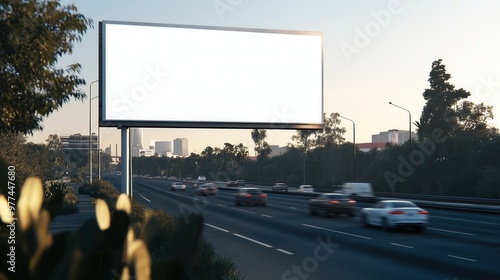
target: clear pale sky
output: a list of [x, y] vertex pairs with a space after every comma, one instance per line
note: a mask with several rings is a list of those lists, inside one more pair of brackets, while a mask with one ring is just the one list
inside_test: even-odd
[[[432, 62], [442, 58], [448, 73], [452, 75], [450, 82], [458, 88], [463, 88], [471, 92], [470, 101], [494, 106], [495, 119], [490, 124], [500, 128], [500, 0], [435, 0], [431, 1], [351, 0], [200, 0], [192, 1], [174, 0], [134, 1], [128, 0], [84, 0], [80, 1], [62, 1], [63, 5], [74, 3], [82, 14], [94, 20], [94, 27], [85, 34], [82, 42], [75, 45], [73, 55], [60, 58], [60, 66], [76, 62], [81, 63], [83, 68], [81, 75], [88, 83], [83, 89], [89, 94], [90, 83], [98, 79], [98, 22], [102, 20], [254, 28], [317, 31], [324, 32], [324, 113], [336, 112], [354, 121], [356, 125], [356, 143], [371, 142], [371, 135], [391, 129], [408, 130], [408, 112], [390, 105], [390, 101], [409, 110], [413, 121], [418, 120], [425, 103], [422, 94], [429, 86], [428, 79]], [[173, 129], [144, 129], [144, 144], [149, 144], [151, 140], [164, 140], [171, 141], [175, 138], [189, 138], [189, 152], [200, 152], [208, 146], [222, 147], [225, 142], [236, 144], [242, 143], [249, 147], [250, 155], [254, 155], [251, 130]], [[89, 97], [82, 101], [72, 100], [43, 121], [44, 130], [28, 137], [28, 142], [43, 143], [51, 133], [61, 135], [78, 133], [89, 135]], [[116, 143], [120, 152], [120, 131], [113, 128], [101, 128], [101, 148], [111, 146], [114, 155]], [[295, 130], [268, 130], [266, 140], [272, 145], [286, 146]], [[98, 97], [92, 100], [92, 131], [97, 133]], [[344, 120], [341, 125], [347, 128], [345, 139], [352, 142], [352, 123]], [[92, 97], [98, 94], [97, 82], [92, 87]], [[245, 100], [240, 100], [239, 106], [245, 106]], [[185, 103], [186, 111], [190, 105]]]

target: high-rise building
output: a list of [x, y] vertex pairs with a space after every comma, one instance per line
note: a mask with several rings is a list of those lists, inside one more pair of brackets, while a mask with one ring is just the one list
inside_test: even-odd
[[173, 140], [174, 148], [173, 154], [177, 156], [186, 157], [188, 156], [188, 140], [185, 138], [177, 138]]
[[141, 128], [131, 128], [130, 132], [131, 136], [131, 143], [132, 157], [138, 157], [142, 154], [140, 154], [140, 150], [143, 149], [143, 129]]
[[156, 154], [159, 156], [167, 156], [167, 155], [172, 153], [172, 142], [170, 141], [155, 141], [154, 149]]

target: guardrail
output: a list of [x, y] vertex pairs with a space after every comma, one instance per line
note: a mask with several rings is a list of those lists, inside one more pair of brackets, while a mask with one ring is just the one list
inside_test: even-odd
[[486, 205], [500, 206], [500, 199], [478, 198], [465, 197], [445, 196], [428, 195], [414, 194], [409, 194], [386, 192], [376, 192], [376, 196], [381, 197], [389, 197], [407, 199], [413, 199], [429, 201], [447, 202], [462, 203], [466, 203]]

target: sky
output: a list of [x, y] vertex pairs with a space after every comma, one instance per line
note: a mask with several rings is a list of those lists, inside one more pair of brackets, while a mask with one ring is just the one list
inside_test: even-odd
[[[495, 118], [489, 123], [500, 129], [500, 31], [500, 0], [423, 0], [419, 1], [365, 0], [155, 0], [148, 1], [114, 0], [99, 1], [95, 0], [61, 1], [63, 5], [74, 4], [84, 16], [93, 20], [93, 26], [74, 47], [73, 53], [58, 60], [61, 67], [77, 62], [82, 65], [81, 77], [88, 83], [81, 89], [93, 97], [98, 95], [98, 46], [98, 22], [104, 20], [173, 24], [307, 31], [323, 32], [323, 111], [328, 115], [335, 112], [355, 122], [355, 143], [371, 143], [371, 135], [391, 129], [408, 130], [409, 112], [388, 104], [391, 102], [410, 111], [412, 122], [418, 120], [425, 104], [422, 94], [429, 85], [428, 80], [432, 62], [440, 58], [452, 77], [449, 82], [472, 93], [470, 101], [493, 106]], [[233, 144], [241, 143], [249, 148], [250, 155], [254, 155], [250, 129], [195, 129], [149, 128], [144, 130], [144, 144], [156, 140], [172, 141], [176, 138], [187, 138], [189, 142], [189, 152], [199, 153], [207, 147], [223, 147], [226, 142]], [[66, 135], [78, 133], [89, 135], [89, 97], [82, 101], [72, 100], [43, 120], [44, 129], [27, 138], [29, 142], [44, 143], [50, 134]], [[113, 156], [116, 143], [120, 154], [120, 130], [113, 128], [100, 128], [101, 149], [111, 145]], [[287, 146], [296, 130], [268, 130], [266, 141], [272, 145]], [[98, 121], [98, 97], [91, 100], [92, 133], [97, 133]], [[352, 121], [343, 120], [341, 125], [348, 129], [344, 137], [348, 141], [353, 141]], [[237, 106], [245, 106], [248, 101], [238, 99]], [[189, 110], [189, 104], [184, 104], [185, 109]], [[417, 129], [412, 124], [412, 132]]]

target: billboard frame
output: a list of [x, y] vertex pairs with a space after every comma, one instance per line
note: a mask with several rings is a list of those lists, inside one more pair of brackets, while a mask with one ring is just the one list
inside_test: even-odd
[[[303, 31], [249, 28], [211, 26], [206, 26], [175, 24], [146, 23], [140, 22], [116, 21], [104, 20], [99, 22], [99, 116], [99, 126], [104, 127], [115, 127], [119, 128], [124, 127], [163, 128], [202, 128], [225, 129], [252, 129], [256, 128], [267, 129], [308, 129], [315, 130], [324, 128], [324, 64], [323, 39], [323, 33], [315, 31]], [[283, 34], [300, 35], [320, 36], [321, 42], [321, 81], [320, 112], [318, 112], [320, 121], [316, 123], [278, 122], [244, 122], [222, 121], [193, 121], [163, 120], [159, 121], [155, 120], [132, 120], [110, 119], [103, 119], [106, 108], [106, 80], [105, 76], [106, 72], [106, 44], [105, 40], [106, 36], [106, 24], [142, 26], [178, 28], [224, 31], [230, 31]]]

